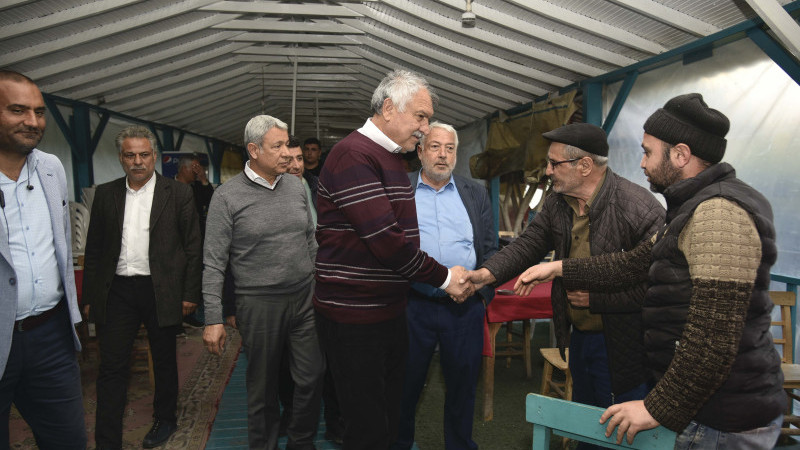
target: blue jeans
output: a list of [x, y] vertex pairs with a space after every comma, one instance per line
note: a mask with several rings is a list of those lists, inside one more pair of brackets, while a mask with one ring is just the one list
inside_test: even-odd
[[[569, 357], [569, 366], [573, 381], [573, 393], [572, 400], [576, 402], [606, 408], [614, 404], [643, 399], [649, 391], [646, 382], [624, 393], [612, 393], [611, 384], [611, 378], [604, 335], [602, 332], [583, 332], [573, 327], [570, 340]], [[588, 450], [599, 449], [600, 447], [585, 443], [579, 443], [578, 450]]]
[[603, 332], [584, 332], [573, 328], [570, 341], [570, 350], [569, 367], [573, 380], [573, 401], [580, 403], [606, 408], [614, 404], [643, 399], [649, 391], [645, 382], [624, 393], [612, 393], [611, 384], [611, 378], [605, 341]]
[[780, 433], [781, 425], [783, 421], [783, 415], [780, 415], [766, 426], [742, 432], [723, 432], [693, 421], [677, 436], [675, 450], [691, 449], [748, 450], [769, 450], [774, 448]]

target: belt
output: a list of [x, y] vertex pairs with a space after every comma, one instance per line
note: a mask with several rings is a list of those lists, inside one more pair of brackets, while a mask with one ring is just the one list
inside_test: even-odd
[[411, 291], [411, 296], [424, 300], [432, 301], [437, 303], [444, 304], [454, 303], [451, 297], [447, 296], [431, 296], [423, 294], [413, 289]]
[[20, 332], [24, 332], [29, 331], [45, 323], [62, 308], [65, 303], [62, 298], [56, 306], [36, 316], [30, 316], [20, 320], [15, 321], [14, 330]]

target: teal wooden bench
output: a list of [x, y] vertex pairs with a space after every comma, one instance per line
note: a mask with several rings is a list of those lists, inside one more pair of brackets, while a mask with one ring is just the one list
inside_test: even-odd
[[676, 439], [676, 433], [662, 426], [637, 433], [633, 445], [628, 445], [624, 439], [622, 445], [616, 445], [616, 431], [611, 437], [605, 438], [606, 424], [599, 424], [599, 419], [603, 412], [603, 408], [596, 407], [535, 394], [528, 394], [526, 400], [526, 420], [534, 425], [533, 434], [533, 450], [549, 450], [551, 437], [553, 434], [614, 449], [673, 450]]

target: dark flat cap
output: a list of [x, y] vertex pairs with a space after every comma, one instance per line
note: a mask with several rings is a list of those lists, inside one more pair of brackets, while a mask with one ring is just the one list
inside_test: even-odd
[[542, 134], [543, 137], [551, 141], [562, 143], [579, 148], [584, 151], [601, 156], [608, 156], [608, 146], [606, 132], [601, 128], [592, 124], [582, 123], [573, 123]]

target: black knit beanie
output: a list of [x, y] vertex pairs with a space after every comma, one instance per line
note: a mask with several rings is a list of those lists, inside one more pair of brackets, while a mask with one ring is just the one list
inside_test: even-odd
[[649, 117], [644, 125], [644, 132], [672, 145], [683, 143], [690, 147], [691, 153], [710, 163], [718, 163], [724, 156], [727, 140], [724, 138], [730, 127], [729, 119], [720, 112], [711, 108], [705, 103], [701, 94], [691, 93], [674, 97]]

